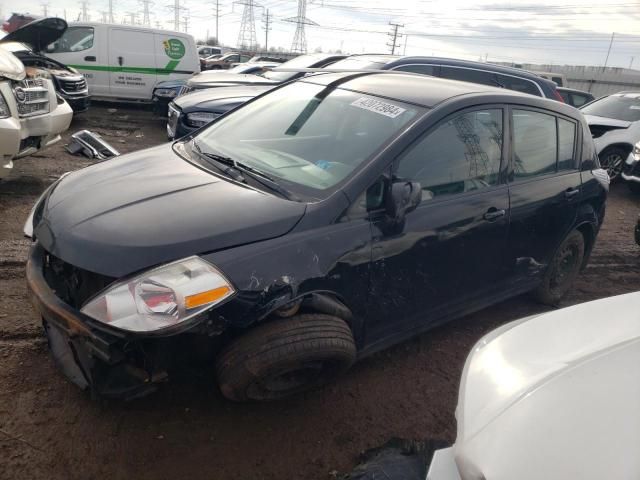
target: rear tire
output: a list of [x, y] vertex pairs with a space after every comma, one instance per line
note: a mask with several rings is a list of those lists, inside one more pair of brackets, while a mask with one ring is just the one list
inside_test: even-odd
[[290, 318], [274, 320], [270, 322], [256, 327], [237, 339], [221, 352], [216, 361], [217, 376], [220, 388], [224, 396], [233, 401], [261, 400], [275, 400], [322, 384], [349, 368], [355, 360], [356, 349], [352, 333], [348, 325], [341, 319], [323, 314], [302, 314]]
[[542, 303], [553, 306], [557, 305], [571, 287], [578, 275], [584, 258], [585, 246], [585, 241], [581, 232], [574, 230], [564, 240], [556, 252], [548, 267], [541, 284], [534, 292], [534, 297]]

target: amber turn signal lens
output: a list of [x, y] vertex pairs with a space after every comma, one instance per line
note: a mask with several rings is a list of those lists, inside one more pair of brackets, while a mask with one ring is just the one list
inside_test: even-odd
[[226, 286], [221, 287], [185, 297], [185, 308], [190, 309], [194, 308], [214, 302], [226, 296], [230, 293], [230, 288]]

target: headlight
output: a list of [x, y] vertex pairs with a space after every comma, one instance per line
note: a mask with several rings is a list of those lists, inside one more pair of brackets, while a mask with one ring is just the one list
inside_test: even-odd
[[176, 97], [177, 93], [177, 89], [173, 88], [159, 88], [154, 91], [155, 95], [159, 97], [165, 97], [172, 98]]
[[194, 112], [186, 115], [186, 123], [191, 126], [198, 128], [206, 125], [216, 118], [220, 116], [220, 114], [209, 112]]
[[0, 92], [0, 118], [7, 118], [11, 116], [11, 113], [8, 105], [3, 95]]
[[634, 146], [632, 154], [635, 161], [640, 161], [640, 142], [639, 142], [634, 145]]
[[132, 278], [116, 283], [88, 302], [81, 310], [85, 314], [103, 323], [125, 330], [137, 332], [150, 332], [179, 324], [209, 309], [232, 295], [235, 291], [230, 282], [213, 266], [199, 257], [195, 256], [150, 270]]

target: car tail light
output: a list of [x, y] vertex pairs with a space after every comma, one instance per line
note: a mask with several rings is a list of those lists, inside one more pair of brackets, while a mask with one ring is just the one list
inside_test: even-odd
[[565, 103], [564, 99], [562, 97], [558, 91], [559, 90], [555, 89], [553, 91], [554, 99], [562, 103]]

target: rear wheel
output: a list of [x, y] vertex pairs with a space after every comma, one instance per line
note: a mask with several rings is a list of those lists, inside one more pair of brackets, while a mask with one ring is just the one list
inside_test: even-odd
[[620, 175], [624, 166], [627, 153], [624, 149], [616, 147], [612, 147], [605, 150], [599, 157], [601, 165], [607, 172], [611, 180], [612, 181], [616, 180]]
[[323, 314], [302, 314], [289, 318], [276, 320], [257, 327], [237, 339], [220, 354], [216, 363], [217, 376], [221, 391], [228, 398], [235, 401], [258, 400], [275, 400], [313, 387], [324, 383], [348, 368], [355, 361], [356, 349], [351, 330], [342, 319]]
[[582, 262], [584, 258], [585, 244], [584, 238], [581, 232], [574, 230], [564, 240], [551, 261], [544, 276], [542, 283], [534, 292], [534, 296], [541, 302], [548, 305], [557, 305], [571, 287], [579, 273]]

